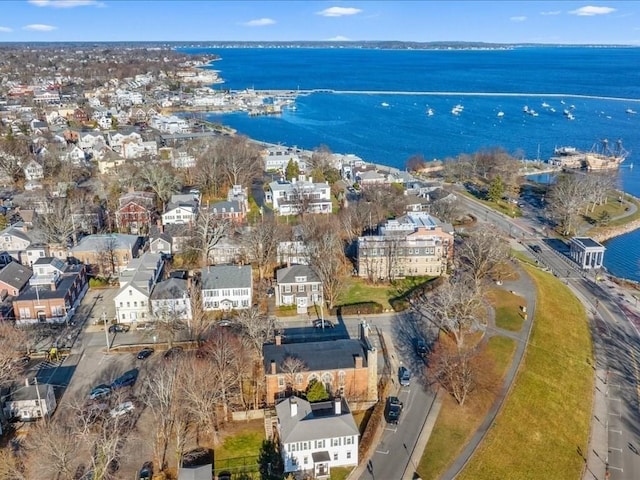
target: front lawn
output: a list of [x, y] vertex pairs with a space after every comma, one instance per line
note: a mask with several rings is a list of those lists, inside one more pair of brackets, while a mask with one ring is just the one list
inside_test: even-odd
[[385, 283], [374, 284], [368, 283], [365, 279], [357, 277], [351, 277], [345, 281], [342, 292], [335, 305], [347, 305], [373, 301], [383, 306], [383, 310], [391, 310], [392, 308], [390, 301], [394, 299], [401, 298], [408, 292], [430, 281], [434, 277], [410, 277], [394, 281], [393, 284]]
[[590, 427], [594, 374], [592, 368], [592, 344], [585, 311], [582, 305], [565, 285], [552, 275], [525, 266], [537, 286], [537, 303], [532, 332], [526, 354], [512, 390], [494, 424], [463, 472], [457, 477], [461, 480], [491, 480], [499, 478], [520, 479], [558, 479], [581, 478], [585, 460], [577, 452], [586, 452]]
[[234, 422], [229, 424], [225, 427], [226, 431], [222, 444], [214, 449], [214, 467], [216, 471], [246, 467], [253, 469], [257, 469], [257, 460], [262, 446], [262, 442], [265, 438], [264, 420], [253, 420], [246, 422]]

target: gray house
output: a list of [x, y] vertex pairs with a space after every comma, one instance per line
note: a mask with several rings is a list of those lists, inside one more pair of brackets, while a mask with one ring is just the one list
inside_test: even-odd
[[337, 398], [332, 401], [311, 403], [299, 397], [293, 396], [280, 402], [276, 407], [278, 422], [278, 436], [285, 467], [285, 473], [302, 471], [311, 474], [311, 478], [329, 478], [331, 467], [358, 465], [359, 431], [345, 399]]
[[6, 401], [3, 408], [6, 418], [12, 418], [17, 417], [22, 421], [32, 421], [41, 418], [51, 416], [57, 405], [53, 386], [49, 384], [45, 384], [31, 385], [27, 379], [24, 386], [16, 386]]
[[297, 309], [297, 313], [302, 314], [307, 313], [308, 307], [320, 303], [323, 299], [322, 282], [314, 269], [307, 265], [292, 265], [292, 266], [280, 269], [276, 273], [277, 282], [276, 293], [276, 306], [283, 306], [296, 305]]
[[219, 265], [206, 267], [201, 270], [201, 281], [203, 308], [206, 310], [228, 311], [234, 309], [248, 309], [252, 304], [253, 292], [252, 283], [253, 281], [251, 265]]

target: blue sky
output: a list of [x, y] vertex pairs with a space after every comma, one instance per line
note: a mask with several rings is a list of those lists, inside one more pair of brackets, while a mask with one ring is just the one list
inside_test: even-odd
[[261, 41], [334, 40], [474, 41], [508, 43], [623, 44], [640, 45], [640, 2], [634, 1], [438, 1], [421, 0], [409, 1], [256, 1], [158, 0], [154, 1], [120, 0], [7, 0], [0, 2], [0, 42], [27, 41]]

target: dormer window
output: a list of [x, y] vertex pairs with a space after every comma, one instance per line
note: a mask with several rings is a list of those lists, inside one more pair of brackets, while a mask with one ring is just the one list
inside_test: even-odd
[[296, 276], [295, 278], [295, 282], [298, 283], [302, 283], [307, 281], [307, 277], [305, 276]]

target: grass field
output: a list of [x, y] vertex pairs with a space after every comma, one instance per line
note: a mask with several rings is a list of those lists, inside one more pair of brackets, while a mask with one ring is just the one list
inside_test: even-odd
[[394, 282], [394, 284], [370, 284], [361, 278], [351, 277], [346, 281], [336, 305], [346, 305], [371, 301], [379, 303], [385, 309], [391, 309], [390, 300], [400, 296], [410, 290], [430, 280], [430, 277], [412, 277]]
[[264, 420], [253, 420], [248, 422], [236, 422], [228, 425], [233, 425], [233, 429], [226, 434], [221, 445], [214, 449], [214, 468], [217, 470], [244, 466], [257, 467], [256, 463], [265, 435]]
[[498, 388], [511, 362], [516, 346], [515, 340], [504, 337], [493, 337], [488, 340], [485, 349], [479, 359], [480, 364], [492, 365], [492, 371], [488, 383], [495, 388], [483, 388], [475, 392], [462, 407], [457, 404], [451, 395], [445, 395], [441, 410], [424, 453], [418, 466], [418, 472], [423, 480], [439, 478], [468, 442], [479, 426], [496, 398]]
[[586, 451], [590, 425], [593, 386], [592, 353], [591, 339], [583, 306], [564, 285], [553, 276], [525, 266], [537, 286], [537, 303], [532, 334], [522, 366], [511, 392], [493, 426], [463, 472], [457, 477], [461, 480], [491, 480], [499, 478], [520, 479], [575, 479], [581, 477], [584, 462], [577, 450]]
[[496, 327], [516, 332], [521, 330], [524, 320], [524, 315], [522, 312], [521, 307], [525, 305], [525, 301], [521, 296], [513, 294], [509, 291], [502, 289], [494, 288], [488, 292], [487, 299], [494, 305], [496, 317]]

